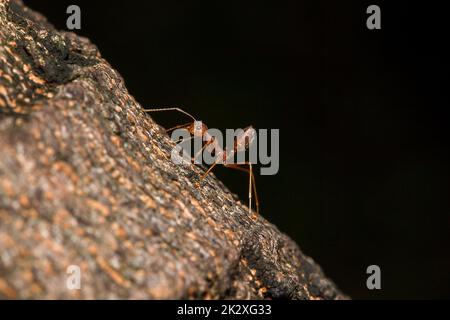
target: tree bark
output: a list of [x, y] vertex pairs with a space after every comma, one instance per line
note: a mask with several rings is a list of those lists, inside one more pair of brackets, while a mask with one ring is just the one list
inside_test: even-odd
[[[265, 298], [312, 299], [339, 299], [346, 298], [311, 259], [303, 254], [295, 243], [261, 216], [249, 215], [247, 208], [238, 201], [214, 175], [210, 175], [199, 185], [199, 178], [204, 170], [196, 165], [175, 165], [169, 158], [174, 145], [163, 128], [156, 124], [128, 92], [121, 77], [101, 56], [95, 46], [86, 39], [69, 32], [59, 32], [41, 15], [25, 7], [21, 1], [0, 1], [0, 298], [87, 299], [131, 298], [136, 299], [220, 298], [259, 299]], [[67, 288], [68, 268], [72, 265], [79, 266], [81, 273], [81, 290]]]

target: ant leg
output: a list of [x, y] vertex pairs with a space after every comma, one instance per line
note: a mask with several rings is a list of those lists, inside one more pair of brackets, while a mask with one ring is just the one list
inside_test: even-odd
[[249, 194], [249, 214], [251, 214], [252, 210], [252, 167], [250, 163], [250, 167], [249, 182], [249, 192], [248, 190]]
[[191, 122], [184, 124], [175, 126], [168, 129], [166, 129], [167, 134], [168, 133], [177, 129], [185, 128], [191, 125], [193, 123]]
[[191, 140], [195, 137], [191, 136], [189, 138], [185, 139], [181, 138], [176, 141], [173, 141], [177, 144], [181, 142], [186, 142]]
[[[202, 149], [193, 157], [191, 157], [191, 162], [195, 164], [195, 162], [198, 157], [203, 151], [207, 146], [211, 144], [211, 142], [206, 142], [202, 147]], [[189, 138], [185, 139], [181, 138], [176, 141], [173, 141], [177, 144], [184, 142], [190, 141], [191, 140], [195, 138], [194, 136], [190, 136]]]
[[193, 160], [195, 164], [195, 160], [202, 154], [204, 150], [214, 142], [214, 140], [206, 141], [204, 145], [202, 146], [201, 150], [198, 151], [196, 155], [195, 155], [193, 159]]
[[[203, 180], [212, 170], [217, 164], [225, 164], [222, 159], [223, 159], [224, 155], [224, 150], [220, 149], [219, 153], [220, 154], [216, 156], [216, 160], [215, 161], [202, 176], [200, 179], [201, 180]], [[210, 143], [209, 141], [208, 144], [213, 143], [214, 141], [213, 139]]]
[[212, 170], [218, 163], [219, 162], [215, 162], [214, 164], [210, 166], [206, 172], [201, 176], [200, 180], [203, 180]]
[[[239, 170], [244, 172], [249, 173], [250, 177], [249, 188], [249, 190], [251, 185], [252, 187], [253, 193], [255, 196], [255, 201], [257, 214], [259, 214], [259, 200], [257, 192], [256, 183], [252, 168], [252, 163], [248, 162], [242, 164], [245, 165], [249, 165], [249, 168], [244, 168], [239, 164], [225, 164], [224, 166], [228, 168]], [[249, 207], [251, 211], [251, 194], [249, 194]]]
[[[190, 136], [189, 138], [185, 139], [181, 138], [176, 141], [173, 141], [177, 144], [186, 142], [191, 140], [195, 138], [194, 136]], [[195, 164], [196, 157], [192, 157], [191, 155], [191, 163]]]

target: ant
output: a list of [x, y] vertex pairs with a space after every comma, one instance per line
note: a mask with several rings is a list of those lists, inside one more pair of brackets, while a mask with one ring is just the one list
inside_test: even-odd
[[[259, 215], [259, 201], [256, 189], [256, 184], [251, 162], [250, 161], [239, 164], [233, 164], [227, 163], [227, 159], [233, 158], [237, 152], [246, 151], [256, 138], [256, 132], [252, 126], [246, 127], [241, 135], [235, 138], [233, 150], [222, 149], [216, 142], [214, 137], [208, 133], [208, 127], [202, 122], [198, 121], [190, 114], [181, 108], [175, 107], [166, 107], [168, 108], [144, 109], [145, 112], [154, 112], [177, 111], [191, 118], [194, 121], [173, 127], [165, 130], [168, 132], [178, 129], [184, 128], [191, 134], [191, 138], [202, 138], [204, 143], [200, 151], [193, 158], [194, 162], [198, 155], [202, 153], [205, 148], [214, 144], [215, 152], [215, 161], [200, 178], [200, 182], [208, 175], [217, 164], [221, 164], [225, 167], [247, 172], [249, 175], [249, 187], [248, 191], [249, 203], [249, 215], [252, 211], [252, 192], [255, 196], [256, 211]], [[248, 165], [248, 168], [242, 167], [242, 165]]]

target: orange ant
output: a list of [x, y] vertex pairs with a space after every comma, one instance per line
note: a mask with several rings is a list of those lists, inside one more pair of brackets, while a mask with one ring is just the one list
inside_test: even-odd
[[[217, 164], [221, 164], [225, 167], [243, 171], [249, 173], [249, 214], [251, 214], [252, 206], [252, 191], [255, 196], [256, 210], [259, 215], [259, 201], [256, 189], [256, 184], [251, 162], [250, 161], [240, 164], [231, 164], [227, 163], [227, 159], [233, 158], [236, 153], [242, 151], [246, 151], [256, 138], [256, 132], [251, 125], [244, 129], [242, 134], [235, 138], [233, 150], [222, 149], [216, 142], [213, 136], [208, 133], [208, 127], [202, 122], [196, 120], [192, 115], [180, 108], [174, 107], [167, 107], [169, 108], [144, 109], [145, 112], [177, 111], [186, 115], [194, 121], [173, 127], [166, 130], [168, 132], [178, 129], [184, 128], [191, 134], [192, 138], [203, 138], [204, 144], [199, 152], [193, 158], [194, 162], [198, 155], [202, 153], [205, 148], [213, 144], [216, 152], [214, 162], [201, 177], [200, 180], [203, 180], [212, 170]], [[241, 165], [248, 165], [248, 168], [241, 167]]]

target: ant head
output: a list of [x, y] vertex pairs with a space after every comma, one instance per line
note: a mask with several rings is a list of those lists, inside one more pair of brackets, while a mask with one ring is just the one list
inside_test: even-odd
[[208, 129], [208, 127], [201, 121], [194, 121], [192, 124], [187, 127], [187, 130], [194, 136], [201, 137], [205, 134]]

